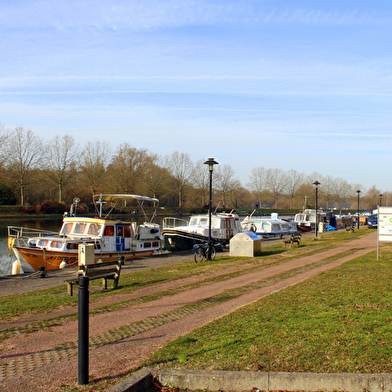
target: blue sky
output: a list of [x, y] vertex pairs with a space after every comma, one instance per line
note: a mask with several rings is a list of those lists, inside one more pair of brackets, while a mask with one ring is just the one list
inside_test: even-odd
[[11, 129], [21, 125], [32, 130], [46, 141], [55, 135], [72, 134], [83, 145], [89, 140], [105, 140], [115, 148], [123, 141], [163, 156], [176, 151], [188, 153], [194, 161], [212, 156], [221, 164], [230, 164], [244, 185], [252, 168], [262, 166], [342, 178], [365, 189], [374, 185], [382, 191], [392, 191], [390, 163], [392, 146], [392, 43], [392, 3], [388, 1], [279, 1], [183, 0], [39, 1], [1, 1], [0, 20], [0, 122]]

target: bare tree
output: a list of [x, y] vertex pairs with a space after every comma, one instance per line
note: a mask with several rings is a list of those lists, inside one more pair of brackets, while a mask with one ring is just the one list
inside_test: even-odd
[[227, 207], [227, 196], [235, 189], [240, 187], [240, 183], [235, 177], [235, 173], [230, 165], [218, 165], [217, 168], [215, 177], [216, 187], [222, 198], [223, 208]]
[[[12, 132], [10, 134], [7, 145], [7, 165], [11, 179], [16, 183], [20, 190], [20, 203], [22, 206], [25, 202], [24, 194], [26, 186], [30, 183], [34, 170], [34, 169], [38, 168], [42, 158], [42, 140], [30, 130], [26, 130], [22, 127], [18, 127]], [[8, 153], [12, 150], [12, 154]]]
[[131, 146], [127, 143], [125, 143], [117, 148], [116, 154], [113, 157], [111, 163], [108, 168], [108, 173], [110, 173], [111, 177], [114, 181], [116, 190], [123, 193], [137, 193], [145, 179], [144, 175], [148, 166], [152, 165], [152, 160], [148, 151], [144, 149], [137, 149]]
[[268, 190], [272, 193], [270, 194], [274, 197], [276, 204], [277, 209], [278, 207], [278, 202], [279, 196], [283, 193], [287, 186], [287, 176], [285, 172], [281, 169], [277, 168], [267, 169], [267, 182]]
[[366, 193], [365, 195], [365, 199], [367, 202], [368, 207], [372, 210], [376, 209], [379, 204], [380, 200], [380, 196], [381, 192], [374, 184]]
[[337, 204], [337, 208], [341, 208], [340, 203], [348, 198], [353, 192], [353, 187], [344, 180], [340, 178], [337, 178], [332, 181], [333, 194], [334, 200], [335, 200]]
[[161, 201], [161, 199], [166, 197], [169, 191], [170, 174], [166, 168], [163, 165], [162, 159], [156, 155], [151, 156], [152, 163], [147, 166], [144, 175], [144, 179], [142, 187], [144, 194], [148, 195], [152, 197], [157, 198]]
[[262, 208], [263, 198], [265, 194], [267, 187], [267, 170], [262, 166], [252, 169], [249, 177], [249, 181], [247, 184], [250, 190], [254, 194], [258, 201], [260, 208]]
[[63, 198], [63, 188], [75, 173], [75, 167], [77, 159], [79, 155], [79, 149], [73, 136], [67, 134], [61, 137], [56, 136], [48, 142], [45, 154], [45, 159], [50, 181], [56, 185], [58, 189], [58, 201], [61, 202]]
[[167, 156], [165, 160], [165, 164], [167, 169], [170, 173], [172, 177], [171, 181], [171, 185], [173, 189], [176, 193], [178, 197], [178, 207], [182, 208], [183, 200], [186, 189], [190, 183], [190, 179], [193, 172], [193, 163], [190, 158], [189, 154], [181, 153], [177, 151], [168, 156]]
[[5, 164], [10, 153], [10, 149], [8, 147], [9, 132], [0, 121], [0, 168]]
[[209, 173], [208, 169], [204, 163], [204, 161], [200, 159], [195, 163], [194, 168], [192, 175], [192, 184], [197, 191], [200, 196], [201, 200], [201, 206], [208, 204], [209, 180]]
[[293, 208], [293, 201], [297, 194], [299, 188], [300, 188], [304, 181], [304, 175], [294, 170], [290, 170], [286, 173], [287, 177], [287, 191], [290, 198], [290, 208]]
[[105, 177], [107, 167], [110, 161], [111, 153], [111, 147], [106, 143], [99, 141], [94, 142], [88, 142], [81, 155], [81, 163], [80, 168], [82, 177], [87, 187], [90, 188], [92, 195], [96, 194], [103, 182]]
[[[320, 199], [324, 200], [326, 204], [326, 208], [328, 209], [334, 206], [335, 196], [335, 191], [334, 178], [330, 176], [321, 176], [319, 177], [318, 177], [321, 183], [321, 186], [319, 190]], [[321, 202], [320, 205], [321, 207]]]

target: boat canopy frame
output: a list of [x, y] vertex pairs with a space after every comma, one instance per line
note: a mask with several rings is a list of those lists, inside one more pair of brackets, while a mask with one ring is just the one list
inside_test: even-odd
[[[98, 194], [93, 196], [94, 203], [100, 205], [99, 210], [99, 215], [102, 219], [103, 215], [103, 204], [108, 203], [113, 203], [109, 211], [106, 215], [104, 219], [108, 218], [113, 210], [116, 206], [119, 201], [128, 200], [136, 200], [143, 213], [144, 216], [147, 222], [152, 223], [153, 219], [155, 218], [156, 214], [159, 204], [159, 200], [155, 198], [151, 198], [151, 197], [132, 194]], [[143, 205], [146, 202], [151, 202], [155, 204], [155, 209], [149, 221]]]

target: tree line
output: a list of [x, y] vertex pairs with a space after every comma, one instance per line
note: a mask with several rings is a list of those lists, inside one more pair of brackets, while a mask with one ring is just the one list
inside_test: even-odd
[[[203, 159], [193, 162], [189, 154], [176, 151], [166, 156], [160, 156], [145, 149], [136, 149], [126, 142], [114, 149], [107, 143], [100, 141], [89, 141], [83, 146], [77, 143], [72, 135], [55, 136], [49, 140], [45, 141], [32, 131], [21, 126], [11, 130], [0, 124], [0, 203], [6, 204], [3, 197], [7, 192], [14, 195], [15, 202], [21, 205], [40, 203], [44, 200], [55, 200], [69, 205], [75, 196], [87, 204], [91, 203], [93, 194], [104, 193], [123, 193], [144, 195], [160, 199], [161, 205], [182, 208], [201, 208], [209, 203], [209, 170]], [[232, 167], [226, 163], [214, 166], [213, 179], [213, 204], [225, 209], [280, 208], [315, 208], [315, 181], [321, 182], [318, 188], [318, 205], [325, 209], [356, 209], [358, 205], [358, 190], [360, 190], [360, 209], [374, 209], [378, 204], [387, 205], [390, 198], [390, 192], [381, 192], [375, 185], [366, 191], [360, 184], [349, 184], [344, 179], [321, 175], [317, 173], [305, 174], [293, 170], [286, 171], [278, 168], [256, 167], [250, 171], [248, 181], [244, 184], [237, 178]]]

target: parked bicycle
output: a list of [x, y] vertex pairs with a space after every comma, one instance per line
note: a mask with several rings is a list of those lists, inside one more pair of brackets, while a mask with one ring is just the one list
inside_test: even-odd
[[[194, 259], [196, 263], [201, 262], [205, 259], [209, 258], [208, 257], [208, 243], [203, 243], [205, 244], [198, 244], [193, 246]], [[216, 250], [215, 245], [211, 244], [211, 260], [214, 260], [216, 255]]]

